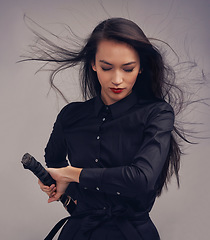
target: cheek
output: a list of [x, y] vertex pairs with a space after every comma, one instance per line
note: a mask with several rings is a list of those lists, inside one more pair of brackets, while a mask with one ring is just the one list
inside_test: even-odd
[[102, 85], [106, 85], [108, 81], [109, 77], [107, 76], [109, 75], [103, 72], [99, 71], [98, 70], [97, 75], [98, 79], [100, 84]]
[[139, 74], [134, 74], [130, 77], [130, 81], [129, 82], [132, 87], [135, 83], [137, 79], [138, 75]]

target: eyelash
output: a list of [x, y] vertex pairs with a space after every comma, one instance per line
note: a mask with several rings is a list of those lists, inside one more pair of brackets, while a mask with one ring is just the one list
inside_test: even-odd
[[132, 72], [133, 70], [134, 69], [130, 69], [126, 70], [123, 71], [127, 72]]
[[[102, 68], [103, 71], [108, 71], [112, 69], [113, 68]], [[133, 70], [134, 69], [130, 69], [126, 70], [124, 69], [125, 72], [132, 72]]]
[[104, 71], [108, 71], [112, 69], [110, 68], [104, 68], [102, 67], [103, 72]]

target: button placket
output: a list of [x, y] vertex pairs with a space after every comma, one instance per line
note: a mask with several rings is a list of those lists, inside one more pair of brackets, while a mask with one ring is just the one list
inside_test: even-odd
[[98, 145], [98, 152], [95, 159], [94, 158], [95, 163], [99, 163], [100, 162], [100, 158], [101, 144], [101, 137], [103, 130], [103, 124], [107, 121], [107, 117], [109, 113], [109, 111], [110, 111], [108, 106], [106, 106], [105, 109], [105, 111], [103, 111], [102, 115], [100, 115], [99, 123], [98, 128], [98, 132], [96, 138]]
[[95, 157], [93, 160], [94, 162], [98, 164], [99, 163], [100, 155], [100, 146], [101, 142], [100, 144], [101, 140], [100, 142], [101, 138], [100, 140], [101, 136], [101, 122], [99, 118], [98, 125], [98, 131], [96, 137], [97, 145]]

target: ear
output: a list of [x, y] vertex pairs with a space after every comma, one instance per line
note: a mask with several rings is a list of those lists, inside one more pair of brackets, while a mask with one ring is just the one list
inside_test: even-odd
[[143, 68], [139, 70], [139, 74], [141, 74], [143, 70]]
[[94, 62], [91, 63], [93, 71], [96, 71], [96, 67]]

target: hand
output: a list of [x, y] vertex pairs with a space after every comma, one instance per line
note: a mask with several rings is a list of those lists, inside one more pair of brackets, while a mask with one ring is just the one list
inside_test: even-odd
[[39, 181], [40, 188], [45, 192], [49, 195], [48, 203], [59, 200], [59, 199], [64, 192], [65, 194], [65, 191], [67, 188], [70, 182], [78, 182], [79, 184], [79, 177], [82, 170], [82, 168], [78, 168], [70, 166], [66, 166], [68, 167], [58, 168], [48, 168], [46, 169], [50, 174], [52, 177], [56, 182], [56, 187], [53, 183], [50, 187], [44, 185], [44, 184]]
[[47, 186], [43, 184], [40, 180], [38, 180], [38, 184], [39, 184], [41, 190], [44, 192], [50, 197], [54, 196], [56, 193], [56, 188], [55, 184], [50, 185], [52, 186]]
[[[63, 193], [65, 193], [65, 191], [67, 188], [70, 182], [71, 181], [67, 181], [69, 180], [65, 178], [65, 172], [66, 168], [49, 168], [47, 169], [46, 169], [50, 174], [55, 181], [56, 179], [56, 186], [54, 189], [52, 184], [48, 190], [49, 192], [47, 193], [51, 193], [47, 196], [49, 196], [48, 203], [50, 203], [54, 201], [58, 201]], [[48, 189], [46, 188], [45, 188], [46, 190]]]

